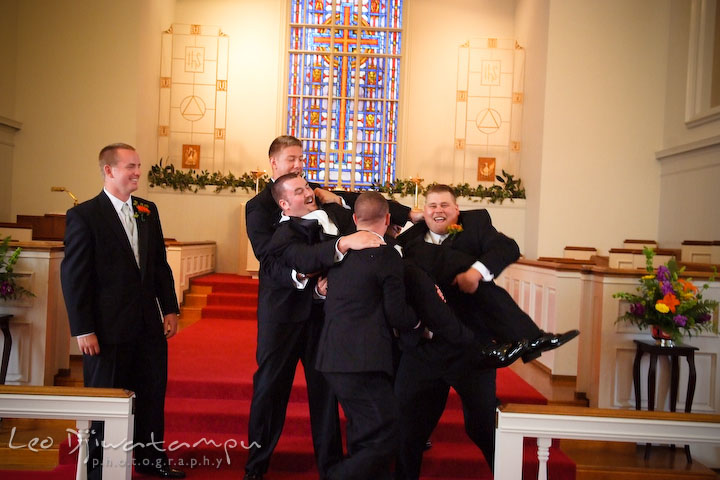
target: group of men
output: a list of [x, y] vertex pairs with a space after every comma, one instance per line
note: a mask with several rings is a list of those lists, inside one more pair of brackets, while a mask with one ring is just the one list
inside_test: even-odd
[[[419, 479], [423, 451], [443, 411], [451, 385], [462, 398], [467, 433], [492, 466], [494, 454], [495, 370], [522, 357], [525, 362], [576, 337], [577, 330], [560, 335], [542, 332], [493, 279], [520, 256], [516, 242], [494, 229], [486, 210], [459, 212], [452, 189], [438, 184], [428, 189], [424, 211], [413, 211], [374, 192], [337, 195], [303, 179], [302, 143], [296, 138], [282, 135], [273, 141], [268, 152], [273, 181], [246, 205], [247, 233], [260, 264], [257, 351], [248, 433], [250, 445], [245, 480], [262, 479], [281, 434], [297, 364], [302, 361], [306, 377], [313, 444], [320, 479], [393, 479], [399, 479]], [[163, 449], [164, 401], [167, 378], [167, 340], [177, 332], [179, 309], [157, 209], [154, 203], [132, 195], [138, 188], [141, 161], [133, 146], [119, 143], [105, 146], [98, 156], [104, 191], [67, 212], [61, 279], [71, 330], [82, 353], [85, 386], [124, 388], [136, 393], [134, 440], [135, 470], [163, 478], [184, 478], [186, 473], [171, 467]], [[98, 479], [102, 474], [102, 422], [92, 423], [87, 478]], [[343, 453], [338, 404], [347, 418], [347, 454]], [[408, 219], [415, 225], [394, 239]]]
[[[314, 450], [320, 479], [418, 479], [425, 446], [443, 411], [451, 385], [462, 399], [467, 433], [492, 467], [494, 452], [495, 369], [521, 358], [527, 361], [574, 338], [580, 332], [572, 331], [558, 335], [542, 331], [492, 279], [520, 257], [517, 243], [494, 228], [486, 210], [460, 212], [452, 188], [440, 184], [429, 188], [423, 212], [413, 211], [374, 192], [333, 194], [303, 179], [302, 142], [290, 135], [275, 138], [268, 152], [272, 176], [270, 184], [246, 205], [247, 234], [260, 264], [258, 314], [257, 370], [254, 376], [248, 433], [251, 447], [244, 480], [263, 479], [280, 436], [297, 364], [302, 361], [306, 378]], [[338, 402], [347, 417], [347, 453], [343, 455]], [[394, 234], [409, 221], [415, 224], [396, 238]]]

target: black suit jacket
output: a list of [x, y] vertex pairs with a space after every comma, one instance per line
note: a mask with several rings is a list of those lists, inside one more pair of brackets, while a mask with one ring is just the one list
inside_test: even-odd
[[417, 323], [416, 315], [406, 302], [403, 274], [403, 261], [399, 253], [389, 244], [376, 248], [348, 252], [342, 263], [331, 268], [328, 273], [328, 293], [325, 303], [325, 322], [319, 343], [317, 369], [326, 372], [384, 372], [390, 375], [394, 373], [392, 357], [392, 338], [391, 327], [401, 330], [412, 330]]
[[494, 228], [487, 210], [482, 209], [460, 212], [458, 223], [463, 226], [463, 231], [445, 239], [441, 246], [429, 244], [424, 239], [429, 227], [423, 222], [419, 222], [398, 237], [398, 243], [403, 247], [406, 257], [412, 259], [435, 278], [443, 287], [447, 287], [458, 273], [465, 271], [476, 261], [483, 263], [491, 273], [497, 276], [509, 265], [518, 260], [520, 253], [517, 243]]
[[[333, 265], [335, 256], [335, 245], [338, 237], [324, 234], [317, 221], [291, 217], [290, 220], [280, 223], [265, 248], [265, 261], [273, 265], [274, 270], [282, 275], [287, 271], [287, 279], [291, 278], [290, 271], [293, 269], [299, 272], [308, 274], [325, 270]], [[276, 280], [267, 270], [261, 284], [263, 295], [259, 302], [258, 311], [259, 321], [282, 323], [297, 323], [305, 321], [310, 317], [316, 278], [311, 278], [304, 289], [298, 289], [291, 280], [289, 285], [283, 278]], [[337, 204], [331, 204], [323, 207], [338, 228], [339, 236], [355, 231], [350, 211]]]
[[100, 343], [115, 344], [130, 342], [142, 335], [163, 334], [163, 324], [158, 302], [163, 314], [179, 313], [172, 272], [167, 262], [163, 236], [157, 208], [153, 203], [137, 197], [132, 198], [149, 207], [151, 213], [136, 218], [138, 233], [140, 267], [136, 262], [124, 228], [108, 196], [103, 191], [97, 196], [67, 211], [65, 238], [65, 255], [61, 265], [61, 280], [72, 336], [95, 332]]

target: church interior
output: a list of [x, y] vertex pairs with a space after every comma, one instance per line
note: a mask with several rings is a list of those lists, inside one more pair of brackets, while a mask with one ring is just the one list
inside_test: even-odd
[[[304, 140], [307, 177], [331, 189], [369, 189], [404, 182], [408, 189], [391, 197], [406, 206], [422, 208], [422, 189], [433, 183], [489, 188], [511, 178], [520, 180], [523, 193], [494, 203], [476, 196], [458, 197], [460, 210], [487, 209], [496, 228], [517, 241], [522, 257], [495, 280], [546, 331], [581, 330], [578, 339], [525, 365], [518, 362], [497, 377], [500, 403], [545, 403], [552, 415], [615, 410], [630, 423], [657, 406], [658, 415], [645, 418], [649, 430], [661, 416], [669, 431], [688, 417], [662, 417], [660, 410], [684, 411], [710, 432], [689, 442], [693, 462], [667, 438], [641, 442], [618, 426], [617, 435], [554, 436], [546, 477], [536, 444], [525, 446], [523, 473], [540, 478], [718, 478], [720, 467], [720, 349], [717, 305], [706, 328], [681, 341], [692, 349], [669, 352], [642, 356], [641, 346], [651, 332], [615, 320], [630, 308], [616, 294], [634, 290], [645, 271], [644, 246], [655, 250], [658, 263], [676, 259], [708, 299], [720, 301], [720, 280], [713, 275], [720, 263], [720, 4], [715, 0], [322, 0], [318, 9], [336, 8], [337, 14], [317, 17], [321, 27], [309, 28], [294, 15], [295, 0], [0, 0], [0, 240], [11, 235], [10, 248], [23, 248], [17, 264], [18, 281], [36, 296], [0, 301], [0, 317], [13, 340], [3, 371], [5, 386], [82, 386], [81, 355], [70, 335], [59, 279], [65, 211], [97, 195], [103, 186], [96, 155], [104, 145], [122, 141], [138, 149], [142, 173], [137, 195], [157, 205], [182, 312], [180, 334], [170, 342], [166, 423], [179, 441], [192, 442], [191, 432], [214, 431], [220, 443], [235, 439], [248, 416], [230, 414], [247, 408], [245, 400], [228, 403], [226, 396], [252, 393], [258, 265], [246, 235], [245, 206], [269, 177], [268, 146], [277, 135], [292, 134]], [[63, 439], [69, 419], [15, 419], [0, 408], [0, 468], [14, 478], [71, 478], [76, 468], [59, 442], [41, 453], [11, 447], [10, 432], [17, 432], [16, 445], [35, 437]], [[493, 478], [477, 449], [451, 442], [463, 436], [460, 401], [452, 396], [442, 428], [435, 435], [423, 479]], [[349, 61], [344, 49], [379, 50], [359, 34], [350, 42], [337, 31], [332, 49], [321, 46], [333, 20], [373, 25], [375, 8], [402, 12], [383, 26], [391, 53], [381, 52], [375, 61], [389, 68], [370, 72], [370, 60]], [[307, 414], [288, 413], [288, 437], [270, 479], [314, 479], [312, 449], [307, 444]], [[169, 169], [190, 175], [205, 172], [251, 180], [236, 188], [191, 185], [161, 184], [151, 173]], [[231, 468], [189, 470], [188, 478], [238, 477], [244, 455], [235, 451]], [[221, 448], [206, 447], [178, 458], [224, 457]], [[379, 81], [386, 88], [376, 103], [357, 99]], [[209, 411], [207, 423], [179, 420], [193, 417], [202, 396]], [[183, 330], [206, 334], [209, 344], [201, 348]], [[294, 408], [302, 411], [303, 382], [298, 381]], [[347, 68], [358, 73], [348, 85], [339, 79]], [[314, 34], [316, 53], [300, 59]], [[314, 102], [310, 93], [343, 99]], [[358, 3], [364, 15], [347, 14]], [[8, 393], [0, 384], [0, 406]], [[551, 415], [530, 409], [522, 414]], [[644, 443], [655, 444], [647, 456]]]

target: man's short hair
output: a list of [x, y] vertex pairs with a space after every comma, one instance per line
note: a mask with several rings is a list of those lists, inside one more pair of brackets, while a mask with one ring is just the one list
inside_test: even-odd
[[283, 135], [274, 139], [269, 148], [268, 155], [269, 158], [274, 156], [285, 148], [292, 146], [298, 146], [302, 148], [302, 142], [294, 136], [287, 135]]
[[116, 151], [120, 149], [135, 151], [134, 147], [128, 144], [122, 143], [115, 143], [106, 146], [102, 148], [98, 156], [99, 164], [101, 170], [104, 175], [104, 166], [107, 165], [113, 167], [117, 162]]
[[427, 189], [425, 193], [425, 197], [432, 193], [450, 193], [455, 201], [456, 200], [456, 196], [455, 192], [451, 186], [444, 184], [431, 184]]
[[284, 184], [288, 181], [294, 178], [301, 177], [301, 175], [293, 173], [289, 173], [282, 176], [275, 180], [271, 187], [271, 193], [273, 198], [278, 205], [280, 199], [285, 199], [285, 188]]
[[354, 205], [354, 212], [358, 222], [368, 223], [373, 222], [385, 217], [389, 212], [389, 208], [387, 200], [379, 192], [364, 192], [358, 196]]

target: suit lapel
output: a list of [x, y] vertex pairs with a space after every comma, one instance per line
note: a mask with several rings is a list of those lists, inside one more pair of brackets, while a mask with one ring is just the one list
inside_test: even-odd
[[104, 192], [101, 192], [97, 197], [99, 205], [99, 212], [101, 220], [118, 240], [118, 242], [122, 245], [122, 249], [136, 267], [135, 257], [124, 227], [117, 213], [110, 200]]

